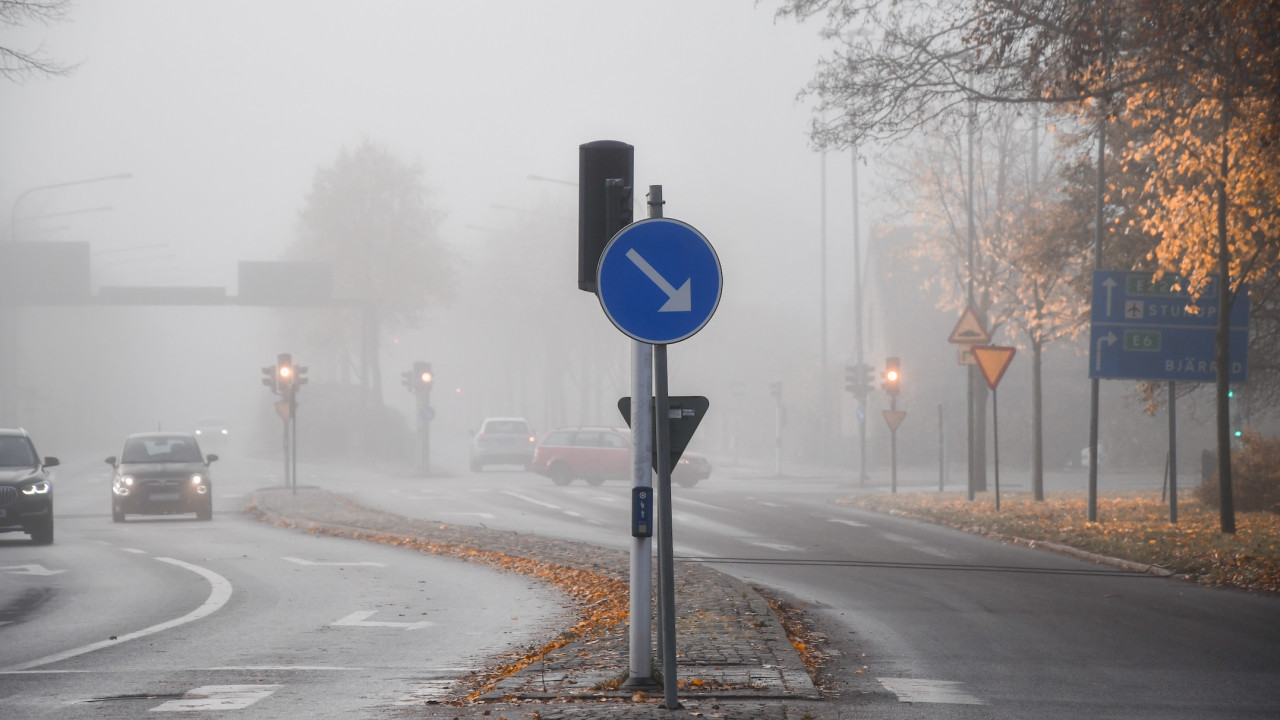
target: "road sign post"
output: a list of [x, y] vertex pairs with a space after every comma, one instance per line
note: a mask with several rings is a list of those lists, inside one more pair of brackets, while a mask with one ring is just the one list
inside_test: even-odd
[[[717, 309], [722, 289], [721, 267], [715, 251], [702, 233], [682, 222], [661, 217], [661, 186], [652, 185], [649, 194], [651, 217], [624, 227], [613, 236], [601, 254], [596, 276], [596, 292], [605, 314], [619, 330], [636, 341], [653, 345], [654, 415], [655, 424], [654, 445], [658, 475], [657, 501], [660, 643], [666, 709], [680, 708], [677, 691], [673, 550], [669, 438], [669, 407], [666, 345], [689, 338], [703, 327]], [[633, 407], [646, 405], [635, 401]]]
[[998, 407], [996, 389], [1017, 350], [1013, 347], [993, 346], [974, 346], [972, 350], [977, 364], [992, 393], [992, 400], [995, 506], [996, 510], [1000, 511], [1000, 495], [998, 441]]

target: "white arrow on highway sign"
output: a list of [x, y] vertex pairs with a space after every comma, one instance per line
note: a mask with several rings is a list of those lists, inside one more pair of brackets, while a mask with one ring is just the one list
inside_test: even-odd
[[668, 301], [657, 312], [689, 312], [691, 308], [691, 278], [685, 280], [681, 287], [677, 289], [657, 272], [633, 247], [626, 252], [626, 257], [632, 261], [645, 275], [667, 295]]
[[601, 255], [597, 271], [597, 293], [604, 313], [621, 332], [638, 341], [658, 345], [678, 342], [698, 332], [715, 312], [721, 295], [722, 277], [719, 260], [708, 240], [691, 225], [669, 218], [648, 218], [624, 227], [612, 238]]

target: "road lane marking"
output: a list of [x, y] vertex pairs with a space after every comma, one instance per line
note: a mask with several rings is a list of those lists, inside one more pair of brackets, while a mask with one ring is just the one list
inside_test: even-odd
[[123, 551], [128, 553], [144, 555], [149, 553], [145, 550], [133, 548], [122, 548]]
[[362, 566], [385, 567], [384, 563], [369, 561], [352, 562], [336, 561], [314, 561], [288, 556], [281, 556], [282, 560], [305, 566]]
[[366, 619], [374, 615], [377, 611], [357, 611], [330, 624], [334, 626], [377, 627], [388, 627], [409, 630], [416, 630], [431, 627], [434, 623], [429, 621], [407, 622], [385, 621], [369, 621]]
[[9, 574], [17, 574], [47, 576], [58, 574], [65, 572], [64, 570], [52, 570], [44, 567], [38, 564], [27, 564], [14, 566], [0, 567], [0, 571], [3, 571]]
[[442, 516], [475, 516], [484, 519], [495, 519], [496, 517], [494, 514], [486, 512], [449, 512], [447, 513], [437, 513]]
[[844, 524], [853, 527], [866, 527], [868, 526], [864, 523], [852, 520], [837, 518], [832, 518], [828, 520], [831, 522]]
[[113, 646], [161, 632], [206, 617], [224, 606], [232, 595], [232, 585], [227, 579], [211, 570], [175, 559], [157, 556], [156, 560], [181, 567], [199, 575], [209, 582], [211, 589], [210, 594], [202, 604], [185, 615], [135, 632], [58, 653], [24, 663], [0, 668], [0, 673], [19, 671], [54, 663], [104, 648]]
[[283, 685], [215, 685], [199, 687], [188, 692], [183, 699], [168, 701], [149, 710], [153, 712], [180, 712], [210, 710], [233, 710], [245, 708], [271, 695]]
[[561, 506], [556, 505], [542, 501], [517, 493], [509, 491], [504, 491], [502, 493], [529, 503], [541, 506], [549, 509], [558, 510], [562, 510]]
[[986, 703], [960, 689], [962, 682], [908, 678], [883, 678], [876, 678], [884, 687], [897, 696], [900, 702], [909, 703], [960, 704], [985, 705]]

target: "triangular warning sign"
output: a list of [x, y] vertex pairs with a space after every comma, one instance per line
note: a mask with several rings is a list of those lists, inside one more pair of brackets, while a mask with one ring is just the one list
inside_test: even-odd
[[979, 321], [971, 306], [966, 308], [953, 330], [948, 341], [953, 343], [980, 345], [990, 342], [990, 336]]
[[[671, 462], [670, 467], [675, 468], [699, 424], [709, 408], [709, 400], [702, 396], [669, 396], [668, 401], [669, 454]], [[631, 397], [619, 398], [618, 407], [629, 427], [631, 420]], [[651, 460], [656, 471], [656, 447]], [[650, 397], [651, 407], [655, 404], [654, 399]], [[656, 416], [653, 421], [656, 427]]]
[[889, 410], [881, 411], [891, 431], [896, 431], [907, 415], [907, 411]]
[[994, 390], [1000, 381], [1011, 361], [1016, 351], [1015, 347], [977, 345], [972, 348], [972, 352], [983, 375], [989, 387]]

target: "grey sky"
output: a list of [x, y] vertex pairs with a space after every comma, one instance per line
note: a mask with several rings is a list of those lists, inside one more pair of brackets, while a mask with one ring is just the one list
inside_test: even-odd
[[[530, 174], [575, 180], [578, 143], [615, 138], [636, 145], [637, 185], [664, 184], [671, 214], [696, 224], [720, 248], [740, 247], [725, 260], [732, 263], [785, 247], [802, 261], [817, 259], [818, 160], [805, 138], [809, 110], [795, 100], [823, 47], [816, 27], [774, 22], [771, 6], [740, 2], [190, 2], [113, 0], [74, 5], [69, 23], [16, 34], [25, 45], [40, 39], [51, 56], [83, 63], [73, 76], [0, 85], [5, 127], [0, 136], [0, 202], [34, 185], [126, 172], [134, 179], [30, 196], [18, 216], [108, 204], [113, 211], [75, 220], [62, 239], [91, 240], [98, 251], [168, 242], [176, 256], [159, 264], [185, 283], [231, 285], [235, 259], [275, 259], [286, 242], [314, 169], [366, 136], [423, 165], [447, 215], [446, 237], [455, 246], [469, 243], [468, 225], [493, 226], [494, 203], [525, 208], [545, 201], [548, 185], [528, 180]], [[148, 283], [136, 274], [119, 282]]]

